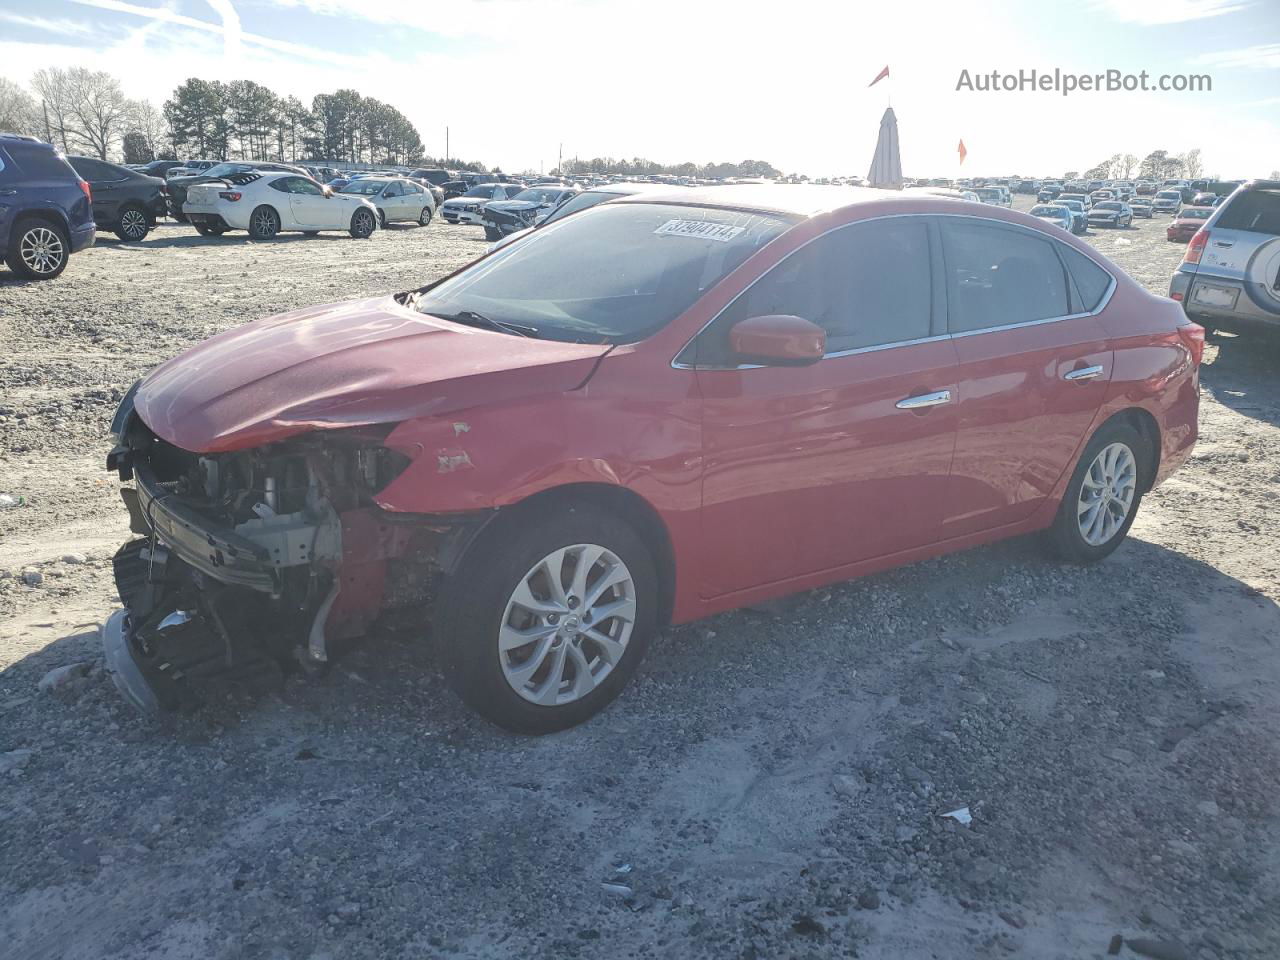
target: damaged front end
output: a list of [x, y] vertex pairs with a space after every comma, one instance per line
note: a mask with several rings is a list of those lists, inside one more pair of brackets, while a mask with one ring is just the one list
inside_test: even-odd
[[253, 449], [213, 454], [187, 452], [156, 436], [133, 410], [129, 393], [112, 427], [116, 442], [106, 465], [131, 484], [120, 489], [138, 538], [124, 545], [115, 557], [115, 579], [124, 608], [111, 618], [102, 633], [107, 664], [122, 695], [146, 713], [198, 703], [230, 682], [256, 691], [272, 688], [294, 666], [314, 667], [327, 662], [342, 642], [363, 635], [389, 610], [420, 614], [424, 627], [438, 576], [447, 572], [489, 516], [482, 512], [444, 517], [392, 513], [379, 507], [374, 497], [410, 464], [407, 457], [382, 445], [388, 430], [364, 427], [312, 432]]

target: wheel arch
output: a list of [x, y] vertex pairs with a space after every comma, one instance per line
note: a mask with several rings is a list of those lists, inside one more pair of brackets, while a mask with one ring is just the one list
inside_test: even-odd
[[1145, 459], [1141, 481], [1141, 490], [1145, 493], [1152, 488], [1159, 469], [1161, 458], [1161, 435], [1159, 425], [1155, 417], [1148, 411], [1140, 407], [1132, 406], [1116, 412], [1096, 427], [1095, 434], [1111, 424], [1120, 423], [1126, 424], [1139, 433], [1146, 443], [1148, 455]]
[[676, 579], [675, 552], [667, 525], [651, 503], [635, 491], [621, 485], [596, 482], [581, 482], [556, 486], [537, 492], [514, 504], [501, 508], [490, 528], [521, 521], [527, 516], [539, 514], [552, 509], [581, 505], [589, 505], [622, 518], [641, 537], [653, 559], [659, 587], [658, 623], [661, 629], [670, 623], [674, 606]]
[[14, 214], [11, 221], [15, 229], [21, 221], [33, 219], [43, 221], [61, 230], [66, 237], [70, 237], [70, 224], [64, 214], [56, 208], [48, 208], [36, 207], [23, 210]]

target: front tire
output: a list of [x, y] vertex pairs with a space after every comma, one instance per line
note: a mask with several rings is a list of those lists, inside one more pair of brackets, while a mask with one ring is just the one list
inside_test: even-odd
[[36, 218], [19, 219], [11, 235], [10, 244], [5, 260], [13, 271], [26, 279], [37, 280], [53, 279], [62, 273], [70, 257], [70, 245], [68, 236], [60, 226], [45, 220]]
[[1068, 484], [1054, 524], [1047, 533], [1048, 546], [1053, 554], [1062, 559], [1079, 563], [1097, 562], [1112, 553], [1125, 538], [1135, 518], [1143, 496], [1144, 478], [1148, 476], [1150, 458], [1155, 455], [1143, 437], [1132, 427], [1123, 423], [1113, 423], [1102, 427], [1089, 441]]
[[467, 704], [493, 723], [519, 734], [547, 734], [579, 724], [605, 707], [619, 694], [644, 656], [657, 624], [657, 578], [652, 556], [633, 528], [614, 515], [586, 506], [567, 506], [495, 525], [469, 551], [441, 594], [436, 624], [441, 663], [447, 681]]
[[385, 229], [387, 225], [386, 211], [380, 208], [379, 208], [377, 213], [378, 219], [378, 225], [380, 229]]
[[350, 226], [350, 235], [357, 239], [367, 239], [372, 235], [376, 227], [376, 222], [372, 213], [365, 209], [359, 209], [353, 213]]
[[267, 241], [272, 239], [279, 233], [281, 222], [279, 215], [275, 209], [266, 204], [255, 209], [250, 217], [249, 233], [252, 239], [259, 241]]
[[150, 230], [150, 226], [146, 214], [141, 208], [135, 206], [125, 207], [121, 213], [113, 232], [120, 240], [128, 242], [136, 242], [145, 239]]
[[496, 228], [487, 225], [484, 227], [485, 235], [485, 239], [490, 242], [495, 242], [502, 238], [503, 234]]

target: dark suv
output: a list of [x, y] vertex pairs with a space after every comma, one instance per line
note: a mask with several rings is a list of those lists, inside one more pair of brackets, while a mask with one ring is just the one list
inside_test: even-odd
[[51, 145], [26, 136], [0, 133], [0, 249], [11, 269], [20, 276], [30, 279], [50, 279], [62, 273], [71, 254], [92, 245], [95, 239], [90, 186], [76, 174], [63, 155]]
[[1257, 180], [1246, 182], [1220, 203], [1189, 242], [1183, 261], [1171, 279], [1170, 297], [1181, 302], [1188, 317], [1207, 328], [1239, 333], [1258, 333], [1280, 339], [1280, 180]]
[[119, 165], [88, 157], [72, 156], [67, 159], [76, 172], [90, 184], [94, 219], [99, 228], [113, 231], [122, 241], [141, 241], [166, 213], [164, 181], [158, 177], [144, 174]]

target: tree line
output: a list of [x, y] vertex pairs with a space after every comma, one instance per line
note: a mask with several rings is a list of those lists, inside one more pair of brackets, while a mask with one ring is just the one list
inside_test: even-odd
[[[1200, 149], [1196, 148], [1180, 155], [1174, 155], [1165, 150], [1154, 150], [1140, 161], [1133, 153], [1116, 154], [1084, 172], [1081, 176], [1085, 179], [1103, 179], [1127, 180], [1137, 178], [1157, 181], [1172, 178], [1199, 179], [1205, 176]], [[1071, 171], [1066, 174], [1066, 179], [1077, 179], [1077, 171]]]
[[735, 177], [777, 178], [782, 174], [767, 161], [745, 160], [735, 164], [730, 162], [698, 164], [688, 161], [675, 164], [664, 164], [638, 157], [630, 160], [607, 157], [596, 157], [588, 160], [573, 159], [562, 162], [557, 172], [563, 176], [579, 176], [595, 174], [606, 174], [626, 176], [652, 176], [657, 175], [720, 178]]

